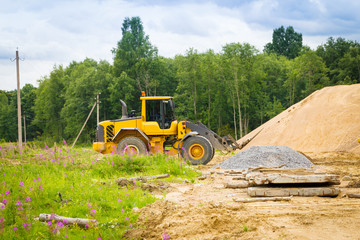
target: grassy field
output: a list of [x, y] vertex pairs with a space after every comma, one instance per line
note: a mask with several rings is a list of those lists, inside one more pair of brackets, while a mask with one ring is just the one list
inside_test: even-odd
[[[141, 227], [136, 225], [137, 214], [132, 209], [136, 207], [140, 208], [155, 201], [156, 198], [139, 187], [140, 183], [135, 181], [124, 187], [118, 186], [115, 180], [121, 177], [144, 176], [169, 173], [171, 177], [165, 181], [178, 181], [184, 178], [192, 180], [198, 175], [183, 159], [162, 154], [149, 155], [138, 157], [114, 154], [104, 155], [98, 154], [89, 148], [77, 148], [71, 149], [65, 142], [61, 145], [49, 147], [45, 144], [28, 144], [20, 150], [15, 144], [7, 143], [0, 144], [0, 203], [0, 239], [121, 239], [127, 229]], [[98, 224], [88, 224], [85, 229], [78, 226], [55, 221], [41, 222], [34, 219], [43, 213], [52, 214], [75, 218], [84, 218], [96, 220]]]

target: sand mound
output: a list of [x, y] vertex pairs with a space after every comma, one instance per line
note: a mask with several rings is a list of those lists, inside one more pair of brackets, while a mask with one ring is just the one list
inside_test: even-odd
[[357, 141], [360, 136], [360, 84], [346, 85], [328, 87], [324, 88], [315, 92], [303, 100], [292, 106], [248, 134], [238, 141], [240, 143], [252, 137], [261, 130], [261, 132], [247, 145], [245, 149], [258, 145], [285, 145], [300, 152], [319, 152], [340, 151], [355, 152], [360, 153], [360, 145]]
[[245, 169], [257, 167], [261, 166], [266, 167], [275, 167], [284, 166], [281, 168], [310, 168], [313, 166], [312, 162], [303, 155], [290, 148], [286, 146], [254, 146], [233, 156], [220, 163], [213, 167], [214, 168], [220, 167], [222, 169]]

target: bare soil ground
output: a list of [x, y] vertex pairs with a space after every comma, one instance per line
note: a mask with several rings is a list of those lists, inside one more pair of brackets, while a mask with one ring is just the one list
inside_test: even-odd
[[[360, 193], [360, 175], [360, 154], [356, 153], [336, 152], [328, 152], [324, 153], [305, 153], [316, 166], [314, 171], [318, 172], [339, 174], [342, 179], [345, 175], [348, 181], [342, 181], [340, 186], [341, 192], [337, 198], [319, 197], [294, 197], [288, 202], [269, 202], [237, 203], [232, 200], [237, 197], [248, 198], [247, 189], [224, 189], [224, 183], [231, 181], [232, 177], [221, 175], [216, 173], [208, 176], [205, 180], [197, 180], [195, 184], [185, 183], [171, 183], [164, 200], [160, 200], [141, 209], [138, 223], [140, 228], [128, 231], [127, 238], [144, 239], [161, 239], [162, 233], [166, 232], [172, 239], [317, 239], [360, 239], [360, 199], [353, 199], [342, 196], [347, 193]], [[230, 156], [216, 156], [208, 165], [197, 168], [205, 174], [209, 174], [211, 167], [224, 160]]]

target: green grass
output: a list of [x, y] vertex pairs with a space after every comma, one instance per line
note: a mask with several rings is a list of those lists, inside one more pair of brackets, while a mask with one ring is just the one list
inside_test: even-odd
[[[170, 181], [185, 178], [192, 180], [198, 175], [190, 166], [181, 159], [167, 155], [159, 154], [137, 157], [122, 155], [100, 155], [90, 149], [82, 148], [71, 149], [65, 144], [50, 148], [44, 144], [41, 148], [31, 143], [20, 151], [13, 143], [1, 143], [0, 148], [0, 202], [5, 202], [5, 206], [0, 211], [0, 239], [121, 239], [127, 229], [136, 227], [137, 214], [131, 210], [135, 207], [141, 208], [157, 200], [148, 192], [143, 190], [137, 185], [126, 187], [119, 187], [114, 180], [120, 177], [145, 176], [168, 173], [171, 175]], [[55, 214], [68, 217], [97, 219], [98, 224], [86, 230], [72, 226], [60, 227], [57, 231], [55, 223], [42, 223], [33, 219], [42, 213]], [[60, 203], [59, 192], [67, 202]]]

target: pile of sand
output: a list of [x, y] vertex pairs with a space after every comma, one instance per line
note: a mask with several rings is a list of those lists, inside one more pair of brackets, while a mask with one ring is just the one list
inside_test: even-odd
[[302, 152], [319, 152], [340, 151], [355, 152], [360, 153], [360, 145], [357, 141], [360, 136], [360, 84], [346, 85], [328, 87], [324, 88], [315, 92], [303, 100], [292, 106], [248, 134], [238, 141], [240, 143], [252, 137], [261, 130], [261, 132], [247, 145], [245, 149], [257, 145], [285, 145]]

